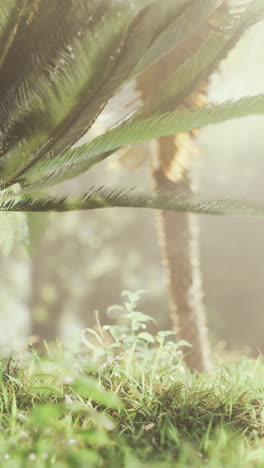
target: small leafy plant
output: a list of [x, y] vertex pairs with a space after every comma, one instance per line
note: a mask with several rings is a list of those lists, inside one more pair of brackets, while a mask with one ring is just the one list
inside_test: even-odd
[[158, 331], [155, 336], [147, 330], [148, 324], [156, 321], [150, 316], [145, 314], [138, 310], [138, 303], [142, 295], [146, 291], [140, 290], [136, 292], [128, 291], [123, 291], [122, 296], [125, 300], [123, 305], [114, 305], [108, 308], [108, 315], [115, 318], [118, 323], [113, 325], [107, 325], [101, 326], [97, 314], [97, 332], [93, 329], [86, 329], [83, 333], [83, 340], [85, 344], [91, 351], [97, 364], [100, 362], [102, 367], [106, 369], [109, 364], [113, 372], [120, 376], [130, 368], [134, 379], [137, 367], [139, 367], [154, 380], [170, 378], [177, 369], [181, 372], [185, 372], [182, 361], [183, 354], [182, 347], [190, 347], [188, 343], [182, 340], [177, 342], [169, 340], [171, 337], [175, 336], [175, 332], [169, 331]]

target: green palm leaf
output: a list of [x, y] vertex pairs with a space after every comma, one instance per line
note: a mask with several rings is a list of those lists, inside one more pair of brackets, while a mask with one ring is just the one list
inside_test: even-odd
[[18, 26], [21, 20], [27, 6], [28, 0], [2, 0], [0, 7], [0, 43], [2, 46], [0, 50], [0, 68], [12, 44], [15, 37]]
[[[195, 111], [177, 111], [134, 121], [127, 123], [107, 132], [103, 135], [96, 138], [90, 142], [67, 152], [57, 159], [40, 163], [29, 171], [25, 180], [25, 191], [38, 189], [42, 187], [53, 185], [66, 179], [71, 178], [80, 172], [80, 164], [83, 164], [83, 172], [104, 159], [121, 147], [164, 136], [182, 133], [211, 124], [216, 124], [228, 120], [244, 117], [249, 115], [264, 114], [264, 95], [261, 94], [256, 96], [244, 98], [234, 102], [227, 102], [219, 105], [211, 106], [207, 106]], [[41, 175], [41, 182], [37, 181]]]
[[[161, 86], [159, 93], [147, 100], [140, 112], [134, 114], [129, 123], [124, 123], [87, 145], [71, 150], [48, 161], [38, 164], [31, 170], [24, 173], [23, 184], [36, 189], [55, 184], [76, 176], [87, 170], [110, 155], [119, 148], [128, 144], [141, 142], [149, 138], [153, 138], [185, 131], [208, 124], [259, 112], [254, 99], [250, 106], [247, 100], [231, 104], [225, 102], [222, 106], [205, 108], [197, 113], [183, 113], [178, 111], [170, 116], [162, 116], [162, 120], [166, 126], [167, 119], [171, 120], [165, 132], [161, 131], [161, 120], [154, 115], [170, 111], [181, 104], [190, 93], [212, 73], [218, 63], [223, 60], [247, 29], [264, 16], [264, 8], [263, 3], [257, 2], [241, 9], [238, 16], [237, 9], [230, 11], [222, 25], [217, 31], [209, 27], [208, 37], [202, 44], [198, 51], [175, 70]], [[151, 120], [143, 120], [143, 117], [151, 116]], [[241, 114], [241, 109], [244, 105], [245, 112]], [[138, 125], [133, 124], [139, 119]], [[148, 131], [151, 126], [151, 133]]]
[[[233, 214], [254, 215], [261, 212], [262, 208], [229, 201], [206, 202], [184, 198], [171, 199], [170, 195], [141, 195], [114, 190], [92, 191], [76, 199], [69, 198], [39, 197], [35, 191], [78, 175], [98, 163], [124, 146], [163, 136], [186, 132], [199, 127], [249, 115], [264, 113], [264, 95], [255, 96], [215, 106], [209, 106], [196, 110], [175, 110], [198, 84], [208, 77], [217, 64], [221, 61], [249, 27], [264, 17], [264, 1], [242, 2], [239, 9], [231, 11], [222, 27], [216, 31], [210, 27], [210, 19], [219, 6], [224, 5], [224, 0], [150, 0], [127, 2], [120, 0], [51, 0], [25, 1], [5, 0], [0, 7], [0, 184], [0, 191], [17, 183], [21, 185], [20, 195], [3, 193], [1, 205], [3, 211], [39, 211], [97, 208], [103, 206], [134, 206], [161, 209], [173, 209], [214, 214]], [[111, 98], [117, 94], [122, 86], [186, 41], [191, 39], [195, 33], [206, 27], [209, 34], [196, 53], [186, 58], [161, 85], [155, 97], [145, 102], [139, 112], [125, 116], [122, 122], [88, 143], [77, 148], [71, 147], [93, 124]], [[30, 197], [20, 198], [28, 192], [32, 193]]]
[[102, 187], [97, 189], [91, 188], [87, 193], [74, 196], [68, 196], [34, 195], [23, 198], [11, 193], [6, 193], [0, 204], [0, 211], [23, 212], [43, 212], [52, 211], [63, 212], [77, 210], [89, 210], [118, 207], [143, 208], [186, 212], [190, 212], [200, 214], [253, 217], [264, 218], [264, 202], [247, 202], [235, 200], [222, 199], [216, 200], [204, 200], [197, 196], [175, 195], [168, 193], [163, 193], [157, 192], [152, 194], [140, 193], [133, 189], [108, 188]]
[[146, 117], [157, 113], [159, 114], [175, 110], [193, 91], [213, 73], [221, 61], [223, 61], [248, 29], [259, 20], [263, 19], [263, 3], [250, 5], [239, 16], [236, 9], [227, 11], [222, 23], [217, 30], [211, 29], [209, 24], [207, 28], [203, 28], [203, 34], [207, 33], [207, 37], [202, 43], [197, 52], [188, 59], [180, 66], [175, 69], [170, 71], [169, 77], [162, 82], [158, 93], [147, 100], [142, 108], [138, 113], [139, 118]]
[[[61, 6], [66, 3], [57, 0], [57, 9], [44, 30], [42, 11], [38, 12], [30, 25], [18, 32], [17, 37], [4, 69], [4, 83], [8, 83], [8, 77], [15, 73], [16, 77], [21, 70], [23, 78], [11, 92], [12, 80], [3, 97], [4, 107], [9, 109], [3, 116], [1, 128], [1, 139], [4, 144], [3, 153], [0, 162], [0, 170], [3, 183], [8, 182], [27, 167], [57, 146], [62, 150], [77, 139], [93, 122], [101, 107], [96, 107], [96, 114], [89, 111], [86, 121], [86, 128], [80, 127], [76, 121], [87, 107], [111, 72], [120, 53], [120, 44], [123, 40], [130, 16], [127, 11], [120, 7], [120, 18], [116, 18], [115, 2], [109, 1], [99, 0], [89, 2], [89, 7], [83, 2], [79, 1], [79, 6], [75, 10], [76, 2], [69, 2], [68, 14], [61, 16]], [[17, 61], [18, 41], [22, 44], [23, 53], [18, 65], [20, 70], [12, 69]], [[29, 68], [20, 66], [21, 59], [26, 65], [29, 61]], [[34, 42], [27, 47], [28, 36]], [[37, 65], [30, 64], [32, 54]], [[106, 21], [99, 21], [104, 13]], [[66, 142], [62, 137], [67, 133]]]
[[[142, 57], [136, 68], [135, 73], [138, 74], [142, 73], [147, 67], [154, 63], [166, 53], [173, 50], [181, 41], [200, 27], [212, 13], [224, 2], [221, 0], [192, 0], [187, 2], [186, 2], [179, 8], [178, 2], [172, 1], [168, 1], [166, 10], [164, 12], [164, 20], [161, 16], [162, 12], [159, 6], [157, 5], [153, 5], [154, 10], [157, 10], [157, 6], [160, 11], [158, 11], [158, 19], [159, 25], [162, 24], [162, 20], [168, 26], [161, 33], [153, 43], [149, 49]], [[177, 21], [172, 21], [176, 12], [177, 16]], [[151, 20], [149, 17], [147, 21]]]
[[[4, 88], [2, 93], [0, 135], [2, 143], [2, 156], [0, 160], [1, 185], [10, 184], [13, 178], [22, 174], [37, 161], [55, 156], [73, 144], [89, 128], [108, 101], [123, 83], [169, 52], [173, 46], [162, 39], [172, 27], [176, 35], [175, 44], [205, 19], [219, 5], [219, 0], [203, 0], [203, 7], [200, 1], [195, 0], [194, 5], [182, 14], [177, 7], [177, 1], [154, 2], [140, 11], [128, 2], [117, 0], [99, 0], [83, 1], [49, 0], [48, 3], [42, 1], [36, 3], [37, 7], [18, 30], [11, 50], [7, 57], [2, 71], [3, 75]], [[193, 11], [196, 11], [196, 22], [193, 21]]]

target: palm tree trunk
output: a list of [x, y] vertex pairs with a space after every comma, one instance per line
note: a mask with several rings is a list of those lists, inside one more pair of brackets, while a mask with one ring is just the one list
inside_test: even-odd
[[[208, 334], [203, 300], [199, 253], [199, 237], [198, 220], [194, 215], [174, 212], [161, 212], [159, 216], [159, 229], [162, 259], [165, 266], [171, 301], [171, 317], [174, 328], [178, 328], [180, 337], [192, 344], [192, 351], [185, 357], [187, 365], [194, 370], [207, 371], [210, 366]], [[192, 176], [190, 170], [192, 157], [194, 150], [193, 138], [197, 132], [192, 132], [175, 136], [158, 139], [157, 148], [153, 152], [152, 176], [154, 181], [155, 189], [172, 192], [176, 194], [185, 193], [192, 193], [193, 187]], [[175, 50], [153, 65], [142, 75], [137, 78], [136, 89], [143, 102], [149, 98], [155, 99], [155, 93], [159, 90], [160, 84], [176, 67], [181, 65], [197, 51], [212, 28], [218, 28], [228, 13], [230, 0], [224, 0], [216, 11], [200, 29], [183, 41]], [[184, 95], [175, 107], [182, 109], [202, 107], [207, 101], [206, 95], [208, 83], [201, 80], [188, 96]]]
[[[185, 213], [164, 211], [159, 213], [159, 221], [158, 226], [162, 259], [165, 268], [170, 296], [171, 318], [174, 330], [179, 332], [180, 338], [186, 340], [192, 345], [192, 350], [185, 355], [186, 363], [191, 370], [208, 371], [210, 366], [208, 337], [203, 299], [199, 252], [199, 235], [198, 220], [195, 215]], [[158, 140], [158, 158], [156, 166], [152, 168], [152, 176], [154, 181], [155, 189], [169, 191], [175, 194], [186, 193], [192, 193], [193, 184], [191, 172], [187, 172], [176, 182], [169, 179], [159, 163], [169, 156], [168, 152], [173, 152], [172, 157], [175, 153], [175, 137], [166, 137]]]

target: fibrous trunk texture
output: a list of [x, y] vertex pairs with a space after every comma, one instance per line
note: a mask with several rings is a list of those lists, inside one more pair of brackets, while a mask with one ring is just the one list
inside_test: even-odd
[[[210, 367], [210, 358], [207, 326], [203, 298], [200, 266], [199, 243], [199, 229], [197, 216], [187, 213], [163, 211], [158, 214], [158, 229], [162, 259], [165, 269], [170, 297], [170, 305], [172, 325], [174, 330], [178, 332], [181, 338], [192, 345], [192, 349], [186, 351], [185, 360], [188, 367], [193, 370], [208, 371]], [[157, 164], [152, 169], [155, 189], [168, 191], [174, 194], [192, 193], [193, 188], [192, 173], [186, 171], [182, 177], [175, 182], [168, 178], [161, 165]], [[158, 140], [158, 154], [160, 161], [163, 157], [168, 157], [170, 152], [176, 153], [175, 137], [167, 137]]]

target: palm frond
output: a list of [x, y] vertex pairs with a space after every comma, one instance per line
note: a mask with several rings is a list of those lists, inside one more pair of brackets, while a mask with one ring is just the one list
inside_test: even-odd
[[217, 15], [211, 17], [208, 24], [203, 27], [200, 36], [202, 36], [202, 42], [196, 53], [192, 54], [188, 58], [187, 51], [195, 46], [192, 42], [198, 42], [199, 37], [191, 38], [188, 43], [184, 45], [181, 55], [185, 54], [185, 59], [179, 67], [175, 66], [175, 53], [172, 57], [172, 66], [169, 72], [169, 77], [160, 81], [160, 86], [156, 93], [148, 99], [138, 113], [139, 117], [172, 111], [182, 104], [187, 97], [210, 76], [251, 26], [263, 18], [264, 14], [264, 8], [263, 4], [258, 6], [258, 9], [255, 4], [243, 8], [238, 16], [237, 9], [226, 9], [224, 16], [216, 27]]
[[90, 142], [65, 153], [59, 158], [53, 160], [41, 162], [28, 172], [27, 178], [22, 181], [26, 189], [30, 188], [32, 190], [41, 187], [49, 186], [75, 176], [79, 173], [83, 172], [104, 159], [121, 147], [165, 136], [188, 132], [190, 130], [212, 124], [216, 124], [228, 120], [244, 117], [250, 115], [264, 115], [264, 94], [240, 99], [234, 102], [226, 102], [222, 104], [206, 106], [200, 109], [192, 111], [188, 110], [171, 112], [125, 124], [107, 132], [103, 135], [96, 138]]
[[[55, 0], [55, 4], [48, 0], [48, 4], [42, 1], [33, 3], [37, 7], [18, 30], [12, 48], [6, 58], [3, 74], [4, 88], [2, 92], [0, 108], [1, 112], [0, 127], [1, 148], [0, 169], [2, 185], [10, 183], [13, 178], [22, 174], [37, 161], [55, 156], [73, 144], [92, 124], [107, 102], [124, 82], [153, 62], [158, 60], [172, 48], [171, 43], [164, 41], [163, 35], [172, 27], [176, 35], [176, 44], [200, 22], [219, 4], [219, 0], [211, 0], [195, 1], [193, 6], [195, 11], [200, 4], [200, 10], [196, 12], [196, 22], [193, 22], [193, 8], [189, 8], [181, 15], [175, 1], [154, 2], [142, 9], [134, 9], [132, 4], [115, 0], [92, 0], [88, 2], [81, 0]], [[141, 56], [148, 57], [147, 62], [142, 63]], [[159, 46], [154, 46], [158, 40]]]
[[[240, 207], [231, 201], [205, 202], [184, 198], [174, 199], [170, 205], [169, 195], [141, 195], [114, 190], [94, 191], [75, 199], [37, 196], [36, 191], [79, 175], [124, 146], [164, 136], [187, 132], [195, 128], [249, 115], [264, 113], [264, 95], [249, 97], [236, 101], [194, 110], [179, 110], [186, 96], [200, 83], [206, 79], [248, 28], [264, 17], [263, 0], [243, 2], [227, 16], [220, 28], [215, 28], [213, 19], [225, 2], [221, 0], [136, 0], [130, 3], [119, 0], [22, 0], [3, 0], [0, 9], [1, 30], [0, 35], [0, 190], [18, 183], [22, 186], [21, 195], [6, 192], [2, 199], [1, 210], [20, 211], [90, 209], [102, 206], [135, 206], [162, 209], [175, 209], [214, 214], [228, 214]], [[104, 134], [77, 148], [70, 148], [91, 126], [110, 100], [128, 80], [133, 79], [167, 55], [175, 52], [181, 56], [170, 76], [161, 82], [159, 91], [143, 105], [141, 111], [124, 117], [124, 121], [114, 126]], [[199, 37], [203, 30], [198, 47], [183, 57], [183, 49], [194, 37]]]
[[102, 187], [97, 189], [91, 188], [87, 193], [76, 196], [57, 196], [33, 194], [21, 200], [18, 195], [9, 193], [5, 195], [0, 203], [0, 211], [23, 212], [46, 212], [50, 211], [61, 212], [79, 210], [89, 210], [118, 207], [141, 208], [187, 212], [200, 214], [252, 217], [264, 218], [264, 202], [246, 202], [242, 201], [225, 199], [213, 200], [204, 200], [197, 196], [188, 196], [184, 194], [176, 196], [170, 193], [158, 192], [152, 194], [140, 193], [133, 189], [108, 188]]
[[28, 0], [2, 0], [0, 7], [0, 23], [1, 27], [0, 32], [0, 68], [12, 44], [15, 37], [18, 26], [25, 11], [26, 5], [27, 7]]
[[[167, 27], [158, 36], [146, 53], [142, 57], [135, 70], [135, 74], [137, 75], [141, 73], [147, 68], [161, 58], [166, 54], [176, 48], [183, 39], [194, 33], [219, 6], [224, 0], [193, 0], [183, 3], [183, 7], [176, 2], [171, 1], [167, 2], [167, 7], [164, 13], [164, 20], [162, 17], [162, 12], [159, 7], [159, 24], [163, 21]], [[157, 10], [157, 5], [153, 7]], [[176, 12], [176, 21], [174, 20], [175, 16]]]
[[[16, 43], [20, 38], [22, 48], [30, 36], [33, 46], [25, 46], [25, 50], [18, 62], [18, 69], [15, 75], [19, 81], [18, 86], [11, 90], [7, 89], [3, 99], [9, 114], [4, 113], [0, 130], [3, 147], [0, 162], [1, 178], [4, 184], [58, 144], [61, 150], [64, 149], [63, 134], [73, 132], [75, 120], [81, 114], [83, 109], [88, 107], [90, 101], [112, 70], [117, 59], [129, 18], [128, 9], [120, 8], [120, 17], [116, 18], [115, 2], [102, 0], [89, 2], [89, 8], [85, 2], [78, 0], [78, 8], [75, 2], [70, 1], [67, 14], [62, 17], [58, 8], [54, 14], [52, 24], [48, 23], [48, 31], [39, 33], [35, 31], [39, 22], [38, 15], [18, 36], [8, 57], [4, 68], [5, 72], [4, 82], [8, 84], [8, 78], [14, 68], [13, 62], [17, 63], [15, 59], [19, 49]], [[98, 107], [94, 116], [88, 111], [87, 126], [93, 122], [101, 107]], [[24, 65], [24, 80], [18, 76], [23, 68], [20, 64], [21, 59], [29, 66]], [[35, 64], [28, 62], [33, 54]], [[57, 0], [59, 4], [63, 3], [66, 9], [65, 1]], [[75, 141], [72, 135], [71, 144]]]
[[[225, 104], [216, 108], [211, 107], [202, 109], [201, 114], [193, 113], [194, 123], [185, 121], [192, 115], [190, 114], [176, 112], [171, 118], [178, 117], [180, 125], [175, 121], [175, 125], [165, 133], [159, 131], [158, 126], [161, 121], [157, 119], [158, 125], [154, 128], [155, 116], [149, 121], [143, 121], [143, 117], [171, 111], [182, 104], [186, 96], [204, 80], [208, 78], [219, 62], [224, 59], [230, 50], [250, 26], [261, 19], [264, 15], [264, 4], [258, 1], [249, 5], [244, 3], [242, 8], [231, 10], [216, 31], [214, 27], [214, 16], [211, 16], [205, 30], [208, 34], [208, 38], [204, 40], [204, 32], [202, 44], [195, 53], [174, 71], [172, 69], [169, 77], [161, 86], [159, 91], [147, 101], [139, 113], [133, 115], [130, 123], [125, 122], [118, 126], [111, 132], [89, 144], [76, 149], [70, 150], [63, 154], [59, 155], [55, 158], [51, 155], [49, 160], [39, 164], [23, 174], [23, 183], [27, 186], [33, 184], [33, 189], [55, 184], [76, 176], [87, 170], [110, 155], [119, 148], [128, 144], [141, 142], [147, 139], [177, 133], [205, 125], [241, 116], [241, 103]], [[244, 115], [260, 111], [254, 108], [255, 101], [252, 101], [253, 106], [247, 106], [248, 102], [244, 100], [245, 110]], [[137, 26], [141, 23], [141, 27], [137, 31], [141, 34], [145, 31], [144, 14]], [[143, 135], [147, 128], [150, 124], [152, 131], [150, 138], [150, 132], [147, 137], [143, 139]], [[119, 140], [118, 136], [127, 132], [128, 138]], [[111, 141], [110, 145], [104, 146], [104, 142], [108, 141], [109, 137]], [[137, 134], [140, 126], [142, 130], [142, 137]], [[190, 4], [185, 2], [184, 14], [189, 9], [185, 7]], [[197, 116], [202, 116], [202, 122], [197, 122]], [[139, 127], [134, 124], [137, 119], [139, 119]], [[184, 51], [188, 45], [188, 41], [184, 46]], [[183, 53], [179, 46], [179, 55]], [[220, 14], [216, 10], [215, 17]], [[125, 60], [123, 64], [126, 69]], [[176, 48], [174, 53], [178, 53]], [[183, 122], [188, 124], [183, 126]], [[165, 120], [170, 117], [166, 116]]]

